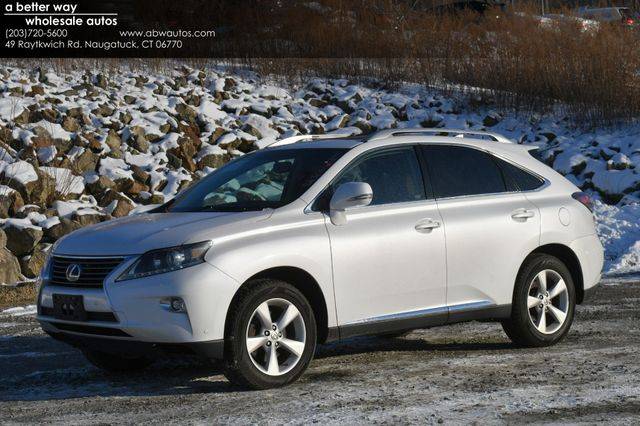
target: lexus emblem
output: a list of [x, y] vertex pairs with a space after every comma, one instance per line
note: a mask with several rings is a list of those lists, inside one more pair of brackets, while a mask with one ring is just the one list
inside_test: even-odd
[[81, 269], [80, 265], [76, 264], [71, 264], [67, 267], [66, 272], [66, 277], [69, 282], [75, 282], [79, 280], [81, 273]]

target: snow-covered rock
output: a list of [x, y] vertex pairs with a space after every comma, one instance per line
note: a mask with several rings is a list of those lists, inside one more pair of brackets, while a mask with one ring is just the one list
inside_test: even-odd
[[[466, 102], [464, 96], [444, 95], [415, 84], [405, 84], [392, 91], [339, 80], [312, 78], [283, 88], [251, 72], [231, 73], [220, 67], [197, 70], [182, 66], [165, 73], [118, 71], [103, 73], [81, 70], [60, 73], [48, 69], [36, 74], [25, 68], [0, 65], [0, 225], [28, 233], [39, 231], [47, 244], [87, 224], [129, 214], [135, 214], [169, 200], [191, 182], [201, 178], [235, 158], [289, 136], [313, 133], [330, 133], [339, 137], [364, 134], [380, 129], [416, 127], [448, 127], [481, 130], [489, 128], [519, 143], [539, 145], [543, 160], [595, 198], [598, 231], [606, 250], [606, 272], [640, 272], [640, 125], [633, 123], [612, 128], [584, 129], [557, 113], [540, 114], [527, 117]], [[32, 274], [37, 262], [30, 260], [43, 243], [34, 238], [19, 249], [24, 272]], [[10, 86], [32, 90], [36, 96], [28, 97], [9, 91]], [[36, 75], [47, 75], [47, 85], [35, 80]]]

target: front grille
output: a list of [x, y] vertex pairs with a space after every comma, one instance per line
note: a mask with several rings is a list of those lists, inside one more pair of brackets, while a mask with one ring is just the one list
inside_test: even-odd
[[[118, 266], [125, 259], [121, 257], [107, 258], [74, 258], [55, 256], [53, 258], [51, 279], [49, 283], [55, 285], [77, 287], [83, 287], [102, 288], [104, 279]], [[67, 268], [74, 264], [79, 265], [81, 271], [78, 281], [69, 281], [67, 278]]]

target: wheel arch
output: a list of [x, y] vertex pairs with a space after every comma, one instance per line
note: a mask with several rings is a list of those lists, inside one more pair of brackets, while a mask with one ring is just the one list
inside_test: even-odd
[[[328, 334], [328, 311], [326, 301], [321, 288], [316, 279], [306, 271], [298, 267], [286, 266], [274, 267], [258, 272], [247, 279], [236, 291], [229, 306], [233, 306], [239, 296], [246, 287], [252, 285], [253, 280], [262, 279], [277, 279], [288, 283], [292, 285], [302, 293], [308, 300], [313, 310], [315, 316], [317, 327], [317, 337], [318, 343], [323, 343], [327, 340]], [[230, 323], [231, 310], [227, 312], [225, 323], [225, 335], [227, 332], [226, 325]]]
[[576, 303], [579, 304], [583, 302], [584, 298], [584, 282], [582, 268], [577, 255], [571, 248], [563, 244], [551, 243], [538, 247], [528, 255], [522, 263], [520, 270], [524, 265], [529, 257], [534, 254], [545, 254], [553, 256], [557, 258], [564, 263], [570, 273], [575, 286], [576, 294]]

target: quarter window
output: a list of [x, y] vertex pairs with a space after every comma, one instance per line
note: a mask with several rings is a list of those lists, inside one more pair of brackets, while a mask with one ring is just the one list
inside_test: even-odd
[[424, 185], [420, 166], [413, 146], [386, 150], [368, 155], [347, 168], [332, 185], [333, 190], [341, 184], [349, 182], [367, 182], [373, 190], [373, 199], [371, 205], [376, 205], [426, 200]]
[[491, 155], [475, 149], [458, 146], [442, 146], [431, 145], [422, 147], [428, 164], [431, 179], [436, 197], [441, 198], [506, 192], [507, 190], [503, 174]]
[[514, 165], [500, 159], [496, 159], [500, 165], [505, 174], [505, 178], [510, 179], [515, 187], [514, 189], [522, 191], [529, 191], [537, 189], [543, 185], [544, 181], [538, 177]]

